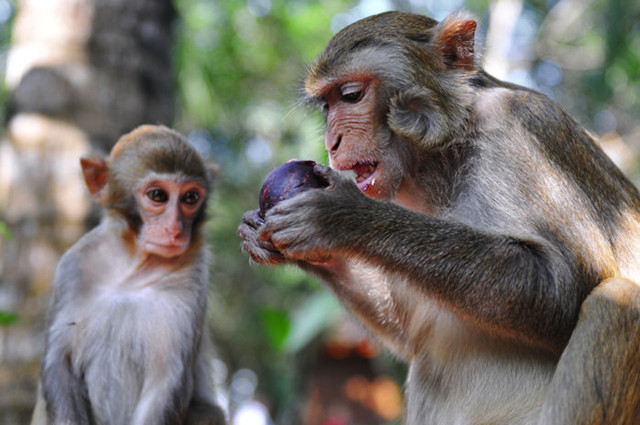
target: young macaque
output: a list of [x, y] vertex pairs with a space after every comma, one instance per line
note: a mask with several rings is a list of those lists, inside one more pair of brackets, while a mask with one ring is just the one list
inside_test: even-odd
[[[315, 172], [330, 183], [327, 188], [308, 190], [273, 206], [261, 220], [255, 210], [246, 213], [238, 230], [251, 260], [268, 265], [293, 263], [321, 278], [347, 308], [359, 317], [381, 341], [410, 364], [406, 390], [406, 423], [410, 425], [636, 425], [640, 416], [640, 193], [607, 157], [588, 132], [545, 95], [492, 78], [477, 64], [474, 52], [475, 21], [458, 16], [438, 22], [420, 15], [390, 12], [359, 20], [334, 36], [311, 68], [304, 85], [309, 101], [318, 105], [327, 118], [325, 145], [332, 169], [316, 165]], [[355, 183], [334, 170], [354, 171]]]
[[84, 158], [80, 160], [86, 184], [93, 197], [104, 207], [105, 214], [101, 224], [88, 233], [64, 254], [57, 269], [50, 312], [45, 354], [41, 364], [41, 393], [33, 423], [64, 425], [98, 424], [103, 425], [221, 425], [225, 423], [224, 412], [215, 404], [211, 365], [212, 356], [206, 321], [209, 253], [202, 239], [201, 228], [205, 218], [207, 198], [211, 189], [213, 171], [183, 136], [167, 127], [144, 125], [121, 137], [107, 159]]

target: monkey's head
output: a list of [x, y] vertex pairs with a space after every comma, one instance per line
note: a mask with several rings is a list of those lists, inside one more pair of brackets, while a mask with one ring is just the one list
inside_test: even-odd
[[206, 165], [203, 159], [182, 135], [164, 126], [144, 125], [123, 136], [116, 144], [107, 159], [93, 158], [82, 158], [81, 163], [85, 181], [91, 193], [111, 214], [124, 218], [135, 235], [138, 248], [149, 254], [168, 258], [180, 256], [192, 245], [206, 214], [206, 203], [215, 171], [214, 167]]
[[472, 20], [448, 19], [440, 23], [420, 15], [397, 12], [388, 12], [363, 19], [347, 27], [334, 36], [311, 68], [305, 82], [305, 91], [310, 101], [319, 105], [325, 114], [327, 123], [325, 144], [332, 168], [355, 171], [357, 183], [361, 190], [372, 197], [393, 198], [406, 180], [415, 173], [416, 157], [427, 151], [453, 143], [467, 127], [473, 94], [468, 82], [469, 78], [476, 70], [474, 66], [474, 38], [476, 23]]

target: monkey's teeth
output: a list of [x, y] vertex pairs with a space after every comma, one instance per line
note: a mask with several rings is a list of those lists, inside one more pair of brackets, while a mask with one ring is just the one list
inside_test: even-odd
[[372, 175], [376, 168], [375, 164], [359, 164], [352, 169], [356, 174], [356, 182], [361, 183]]

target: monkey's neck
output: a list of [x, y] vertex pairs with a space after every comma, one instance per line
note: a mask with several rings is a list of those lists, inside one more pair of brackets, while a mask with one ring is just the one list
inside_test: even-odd
[[465, 142], [456, 142], [443, 149], [424, 152], [420, 155], [419, 167], [406, 175], [395, 199], [398, 204], [414, 211], [436, 216], [444, 212], [451, 204], [461, 189], [458, 184], [464, 181], [463, 175], [469, 172], [469, 168], [473, 154], [472, 149]]
[[413, 179], [405, 177], [404, 180], [394, 198], [393, 202], [405, 208], [421, 213], [429, 215], [434, 215], [435, 211], [434, 206], [427, 197], [423, 196], [423, 192]]

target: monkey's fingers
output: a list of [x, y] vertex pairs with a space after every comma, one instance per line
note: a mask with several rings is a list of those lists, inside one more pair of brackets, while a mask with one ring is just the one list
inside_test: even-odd
[[242, 217], [241, 222], [243, 224], [245, 224], [255, 229], [259, 227], [264, 224], [264, 220], [259, 214], [259, 209], [251, 210], [245, 212]]
[[260, 217], [257, 210], [251, 210], [244, 213], [242, 217], [242, 221], [238, 227], [236, 232], [242, 239], [247, 240], [253, 240], [260, 241], [259, 234], [259, 228], [264, 224], [264, 220]]
[[331, 185], [335, 185], [336, 182], [340, 181], [343, 177], [335, 170], [329, 167], [320, 164], [316, 164], [313, 170], [315, 174], [323, 178], [328, 181]]
[[273, 266], [282, 264], [288, 261], [283, 254], [276, 250], [264, 249], [256, 249], [256, 246], [247, 241], [244, 241], [242, 247], [243, 251], [249, 254], [251, 262], [267, 266]]
[[334, 187], [334, 188], [339, 186], [348, 187], [352, 186], [352, 189], [356, 189], [355, 184], [352, 179], [334, 169], [317, 163], [314, 167], [314, 172], [315, 174], [329, 182], [330, 187]]
[[239, 226], [237, 230], [237, 234], [243, 239], [245, 244], [249, 246], [256, 246], [260, 249], [269, 250], [269, 251], [278, 252], [275, 246], [271, 241], [267, 240], [263, 240], [258, 237], [258, 233], [256, 229], [254, 229], [248, 225], [243, 223]]
[[248, 217], [248, 221], [243, 220], [236, 232], [243, 240], [241, 247], [242, 251], [249, 254], [252, 262], [264, 265], [278, 265], [286, 262], [285, 256], [279, 251], [276, 248], [272, 242], [268, 240], [261, 240], [255, 223], [250, 212], [244, 215]]

